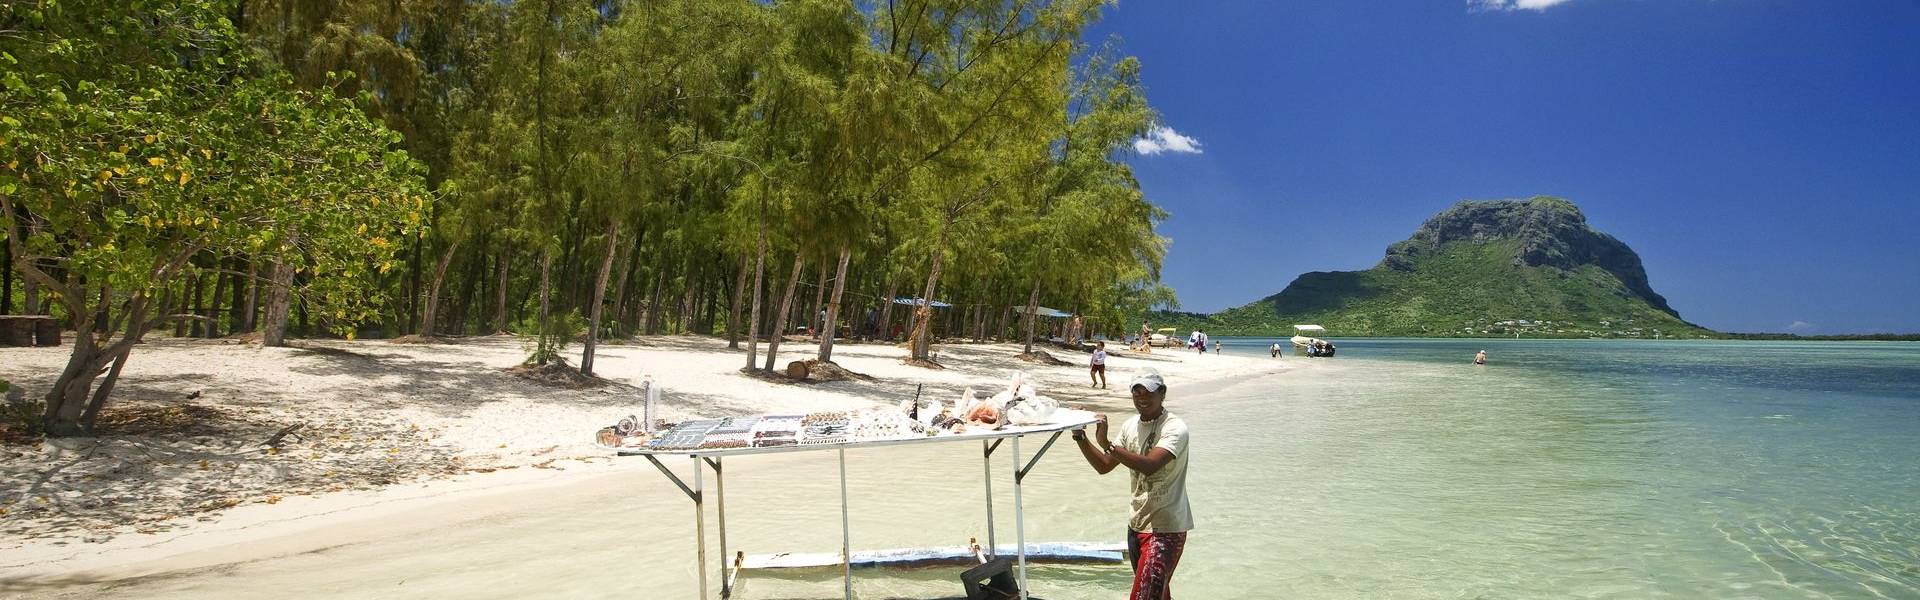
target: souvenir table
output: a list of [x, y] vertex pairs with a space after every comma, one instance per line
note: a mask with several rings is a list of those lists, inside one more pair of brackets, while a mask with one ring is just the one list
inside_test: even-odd
[[[819, 412], [808, 414], [773, 414], [684, 421], [652, 435], [644, 444], [631, 446], [600, 440], [599, 445], [620, 455], [645, 457], [693, 502], [701, 599], [708, 598], [704, 474], [707, 467], [713, 470], [720, 563], [721, 598], [729, 598], [739, 566], [728, 567], [724, 500], [723, 459], [734, 456], [794, 452], [835, 451], [839, 462], [842, 538], [841, 563], [847, 599], [853, 599], [845, 450], [919, 444], [978, 441], [983, 446], [988, 552], [997, 552], [993, 515], [991, 458], [1003, 442], [1010, 441], [1017, 576], [1023, 599], [1027, 588], [1026, 568], [1028, 551], [1024, 534], [1023, 479], [1064, 432], [1084, 428], [1095, 422], [1094, 413], [1064, 408], [1052, 411], [1043, 425], [1005, 425], [998, 429], [965, 425], [957, 433], [946, 427], [931, 427], [896, 410], [882, 408], [870, 411]], [[690, 486], [659, 460], [663, 457], [689, 457], [693, 464], [692, 482]], [[1047, 440], [1023, 465], [1020, 453], [1021, 437], [1047, 434]]]

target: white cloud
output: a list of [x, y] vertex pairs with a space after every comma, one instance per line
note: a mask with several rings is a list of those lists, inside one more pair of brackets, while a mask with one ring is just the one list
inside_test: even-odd
[[1158, 125], [1151, 128], [1146, 136], [1135, 140], [1133, 144], [1135, 150], [1143, 155], [1154, 155], [1164, 152], [1197, 154], [1202, 152], [1200, 142], [1193, 138], [1179, 133], [1171, 128]]
[[1818, 326], [1808, 322], [1796, 320], [1791, 323], [1787, 328], [1790, 331], [1798, 332], [1816, 328]]
[[1571, 0], [1466, 0], [1467, 10], [1471, 12], [1515, 11], [1522, 10], [1543, 11], [1548, 8], [1566, 3]]

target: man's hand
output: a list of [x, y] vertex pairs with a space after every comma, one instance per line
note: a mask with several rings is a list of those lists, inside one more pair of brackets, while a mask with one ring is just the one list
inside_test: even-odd
[[1088, 462], [1098, 473], [1104, 474], [1108, 473], [1121, 464], [1106, 450], [1111, 444], [1107, 441], [1108, 429], [1107, 418], [1105, 414], [1096, 414], [1094, 425], [1096, 441], [1088, 443], [1085, 428], [1075, 430], [1074, 435], [1077, 445]]

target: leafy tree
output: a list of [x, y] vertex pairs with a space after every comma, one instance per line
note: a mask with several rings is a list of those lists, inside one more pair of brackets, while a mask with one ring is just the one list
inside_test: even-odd
[[89, 434], [135, 343], [162, 320], [172, 283], [196, 268], [194, 257], [276, 254], [284, 269], [312, 274], [307, 303], [343, 333], [370, 315], [368, 276], [391, 268], [394, 244], [378, 232], [414, 230], [428, 206], [417, 163], [395, 148], [400, 136], [367, 119], [343, 98], [297, 91], [285, 74], [254, 64], [216, 2], [145, 0], [130, 3], [74, 2], [6, 6], [0, 20], [21, 25], [0, 47], [0, 59], [19, 66], [0, 79], [0, 158], [8, 165], [0, 178], [0, 202], [15, 268], [49, 291], [74, 323], [77, 334], [68, 364], [49, 391], [44, 421], [50, 435]]

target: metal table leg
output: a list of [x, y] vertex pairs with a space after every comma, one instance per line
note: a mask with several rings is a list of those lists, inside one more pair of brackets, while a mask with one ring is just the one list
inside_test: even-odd
[[853, 596], [850, 562], [850, 545], [848, 500], [845, 452], [844, 448], [838, 450], [840, 482], [843, 541], [842, 554], [843, 562], [844, 592], [846, 600], [852, 600]]
[[993, 513], [994, 501], [992, 491], [991, 456], [997, 448], [1001, 440], [995, 440], [991, 441], [983, 440], [983, 463], [985, 490], [987, 535], [988, 541], [986, 553], [989, 558], [997, 558], [997, 545], [995, 535], [995, 522]]
[[703, 493], [703, 479], [702, 474], [704, 470], [700, 463], [701, 459], [695, 455], [693, 459], [694, 480], [692, 495], [696, 511], [696, 545], [699, 580], [700, 599], [704, 600], [708, 597], [707, 584], [707, 572], [705, 538], [704, 534], [705, 528]]
[[713, 468], [716, 487], [716, 502], [720, 564], [721, 598], [725, 599], [731, 596], [733, 579], [728, 567], [729, 561], [724, 497], [724, 486], [722, 458], [704, 459]]
[[1014, 485], [1014, 502], [1016, 533], [1016, 546], [1019, 586], [1022, 600], [1028, 597], [1028, 584], [1026, 562], [1026, 547], [1024, 541], [1024, 517], [1023, 510], [1020, 453], [1020, 436], [1012, 437], [1012, 449], [1011, 456], [1013, 468], [1015, 472]]
[[1019, 450], [1020, 437], [1013, 437], [1013, 451], [1014, 487], [1017, 547], [1019, 570], [1019, 584], [1023, 600], [1028, 596], [1028, 582], [1026, 568], [1026, 547], [1024, 543], [1024, 517], [1022, 491], [1024, 478], [1059, 438], [1061, 432], [1055, 432], [1039, 450], [1022, 466], [1020, 461]]

